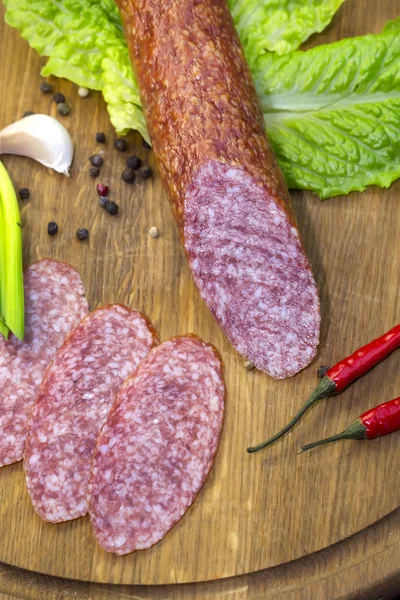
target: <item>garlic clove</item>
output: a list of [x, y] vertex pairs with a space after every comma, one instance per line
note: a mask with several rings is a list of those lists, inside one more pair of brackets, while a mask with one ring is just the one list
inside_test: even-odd
[[73, 146], [71, 138], [66, 128], [53, 117], [43, 114], [32, 114], [4, 128], [0, 133], [0, 154], [14, 154], [29, 157], [58, 172], [68, 176], [73, 157]]

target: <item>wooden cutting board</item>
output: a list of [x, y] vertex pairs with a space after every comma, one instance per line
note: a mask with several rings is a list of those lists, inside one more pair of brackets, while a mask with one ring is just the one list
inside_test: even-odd
[[[318, 357], [311, 366], [291, 380], [276, 382], [261, 372], [244, 370], [243, 360], [229, 344], [201, 300], [190, 275], [172, 215], [157, 172], [151, 181], [128, 185], [119, 179], [127, 156], [113, 149], [114, 133], [100, 94], [92, 92], [87, 99], [78, 98], [77, 87], [64, 80], [50, 79], [55, 91], [63, 91], [72, 110], [70, 115], [59, 119], [71, 132], [76, 152], [70, 180], [27, 159], [7, 156], [3, 159], [16, 187], [29, 187], [32, 197], [21, 204], [25, 265], [47, 256], [67, 261], [79, 269], [86, 285], [91, 308], [110, 301], [123, 302], [146, 312], [164, 339], [191, 331], [216, 345], [224, 360], [228, 393], [225, 425], [215, 467], [192, 508], [161, 542], [149, 550], [118, 558], [105, 553], [94, 543], [88, 518], [58, 525], [43, 523], [33, 511], [25, 487], [21, 463], [0, 469], [0, 561], [32, 571], [84, 581], [115, 584], [170, 584], [216, 580], [282, 565], [337, 543], [369, 526], [400, 506], [398, 434], [369, 443], [355, 442], [341, 443], [300, 456], [296, 454], [300, 444], [340, 431], [364, 410], [400, 394], [399, 353], [395, 354], [338, 397], [319, 404], [284, 441], [257, 455], [248, 455], [244, 448], [273, 434], [299, 408], [317, 381], [316, 371], [319, 364], [331, 364], [400, 321], [400, 275], [398, 259], [400, 255], [399, 183], [386, 190], [371, 188], [366, 192], [321, 202], [310, 193], [292, 193], [300, 230], [318, 283], [322, 304], [322, 334]], [[0, 18], [0, 128], [19, 118], [27, 110], [56, 115], [51, 96], [40, 95], [40, 68], [45, 62]], [[387, 19], [399, 16], [397, 1], [347, 0], [330, 27], [315, 43], [380, 30]], [[111, 217], [98, 206], [95, 183], [107, 183], [121, 210], [117, 217]], [[104, 165], [97, 181], [88, 177], [88, 156], [104, 150]], [[143, 148], [138, 134], [131, 134], [129, 154], [137, 154], [154, 167], [152, 152]], [[82, 226], [90, 230], [90, 242], [76, 241], [75, 231]], [[47, 234], [47, 223], [52, 219], [58, 222], [60, 232], [52, 239]], [[108, 144], [101, 146], [95, 144], [95, 132], [105, 131]], [[153, 240], [147, 232], [153, 224], [160, 229], [160, 239]]]

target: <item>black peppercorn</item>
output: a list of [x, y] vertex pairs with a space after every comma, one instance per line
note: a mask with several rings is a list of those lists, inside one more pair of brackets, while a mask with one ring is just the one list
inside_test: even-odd
[[61, 93], [57, 93], [53, 96], [53, 101], [57, 104], [66, 102], [65, 101], [65, 96]]
[[99, 168], [101, 167], [103, 163], [103, 159], [101, 155], [97, 154], [93, 155], [89, 158], [90, 162], [94, 167], [98, 167]]
[[70, 112], [70, 108], [68, 104], [64, 102], [57, 104], [57, 112], [62, 115], [65, 116], [69, 114]]
[[109, 199], [105, 196], [99, 196], [98, 202], [101, 207], [104, 208], [106, 207], [107, 202], [109, 202]]
[[52, 92], [52, 87], [48, 82], [44, 81], [40, 84], [40, 91], [44, 94], [48, 94]]
[[53, 236], [57, 234], [58, 230], [58, 226], [56, 222], [49, 222], [47, 226], [47, 231], [50, 236]]
[[24, 118], [35, 114], [33, 111], [25, 111], [23, 115]]
[[142, 146], [147, 149], [151, 149], [151, 146], [143, 137], [142, 142]]
[[142, 166], [139, 170], [139, 176], [143, 179], [147, 179], [151, 178], [152, 174], [152, 170], [150, 166], [146, 165], [144, 166]]
[[110, 215], [116, 215], [118, 212], [118, 206], [114, 201], [108, 200], [105, 204], [105, 208]]
[[100, 175], [100, 169], [97, 167], [93, 166], [89, 168], [89, 175], [94, 178]]
[[324, 376], [325, 378], [326, 373], [329, 371], [329, 367], [325, 365], [321, 365], [318, 369], [317, 371], [317, 375], [321, 380]]
[[30, 194], [30, 192], [28, 188], [22, 188], [20, 189], [19, 189], [18, 193], [21, 200], [26, 200], [29, 198]]
[[114, 143], [114, 147], [119, 151], [121, 152], [125, 152], [127, 150], [128, 146], [128, 144], [126, 140], [121, 138], [117, 138]]
[[127, 166], [128, 167], [134, 170], [135, 170], [139, 169], [142, 163], [141, 159], [137, 156], [133, 155], [128, 157], [126, 162]]
[[96, 134], [96, 142], [99, 143], [105, 143], [106, 141], [106, 137], [104, 133], [103, 132], [99, 132], [97, 133]]
[[77, 239], [83, 241], [83, 240], [87, 240], [89, 236], [89, 234], [88, 230], [84, 228], [81, 228], [77, 230], [76, 235]]
[[125, 182], [131, 184], [133, 183], [135, 179], [135, 175], [133, 169], [128, 167], [126, 168], [125, 168], [121, 175], [121, 179]]

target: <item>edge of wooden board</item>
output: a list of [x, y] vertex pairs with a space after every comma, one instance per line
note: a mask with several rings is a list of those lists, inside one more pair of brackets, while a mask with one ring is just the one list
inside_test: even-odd
[[85, 600], [114, 600], [131, 598], [137, 600], [221, 600], [229, 596], [229, 600], [254, 600], [262, 598], [266, 600], [321, 600], [348, 600], [380, 598], [390, 600], [398, 595], [400, 588], [400, 509], [397, 509], [371, 526], [330, 547], [292, 562], [245, 575], [202, 583], [158, 586], [134, 585], [104, 585], [49, 576], [0, 563], [0, 592], [29, 600], [57, 600], [61, 598], [81, 598]]

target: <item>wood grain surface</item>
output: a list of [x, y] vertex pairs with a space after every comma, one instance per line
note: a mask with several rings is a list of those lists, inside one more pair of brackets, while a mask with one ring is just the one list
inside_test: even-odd
[[391, 600], [400, 598], [400, 572], [399, 557], [400, 541], [399, 512], [391, 515], [349, 539], [330, 548], [288, 564], [255, 573], [223, 580], [194, 584], [159, 586], [136, 586], [104, 585], [74, 581], [43, 575], [5, 565], [0, 566], [0, 589], [4, 591], [4, 600], [14, 596], [28, 600], [57, 600], [64, 599], [101, 600], [259, 600]]
[[[123, 596], [143, 598], [281, 598], [350, 598], [352, 594], [393, 586], [399, 574], [400, 530], [397, 513], [384, 517], [400, 505], [398, 438], [395, 434], [370, 443], [344, 442], [299, 457], [296, 452], [300, 444], [339, 431], [365, 409], [399, 394], [400, 374], [396, 353], [337, 398], [319, 404], [284, 441], [257, 455], [245, 454], [245, 447], [274, 433], [300, 406], [316, 382], [317, 365], [330, 364], [400, 321], [398, 258], [400, 254], [399, 182], [389, 190], [374, 189], [321, 203], [312, 193], [293, 193], [300, 230], [317, 279], [322, 301], [322, 339], [316, 362], [293, 379], [277, 383], [259, 371], [245, 372], [243, 362], [216, 326], [193, 284], [168, 204], [157, 174], [152, 181], [128, 185], [119, 179], [127, 155], [116, 152], [111, 144], [115, 138], [101, 95], [93, 92], [86, 100], [78, 97], [76, 85], [50, 78], [55, 91], [62, 91], [73, 109], [68, 117], [59, 117], [74, 137], [75, 157], [70, 180], [27, 159], [7, 156], [3, 160], [17, 188], [30, 187], [32, 197], [21, 205], [25, 264], [47, 256], [67, 260], [81, 271], [92, 308], [109, 301], [123, 302], [147, 312], [163, 338], [192, 331], [217, 346], [225, 362], [228, 393], [225, 426], [214, 470], [192, 508], [163, 541], [149, 550], [118, 558], [101, 551], [94, 542], [87, 518], [59, 525], [45, 524], [35, 515], [26, 492], [21, 463], [0, 470], [0, 559], [4, 564], [0, 573], [0, 589], [6, 594], [18, 593], [25, 598], [70, 596], [87, 598]], [[4, 25], [0, 15], [0, 128], [31, 110], [56, 115], [51, 97], [39, 94], [40, 68], [44, 63], [13, 30]], [[347, 0], [326, 32], [310, 42], [315, 43], [380, 30], [387, 19], [398, 16], [400, 8], [396, 0]], [[88, 156], [103, 149], [105, 161], [99, 180], [108, 184], [121, 212], [112, 218], [98, 206], [95, 183], [88, 175]], [[33, 572], [99, 584], [172, 584], [161, 588], [105, 587], [37, 576]], [[131, 134], [129, 150], [154, 165], [151, 151], [142, 148], [138, 134]], [[90, 242], [78, 242], [74, 234], [80, 226], [90, 229]], [[58, 222], [59, 234], [51, 239], [45, 230], [50, 219]], [[107, 145], [95, 145], [95, 131], [106, 132]], [[154, 224], [161, 230], [160, 238], [154, 241], [147, 232]], [[179, 587], [173, 584], [209, 581], [203, 584]], [[308, 556], [339, 541], [339, 546]], [[339, 574], [346, 579], [347, 589], [341, 587]]]

